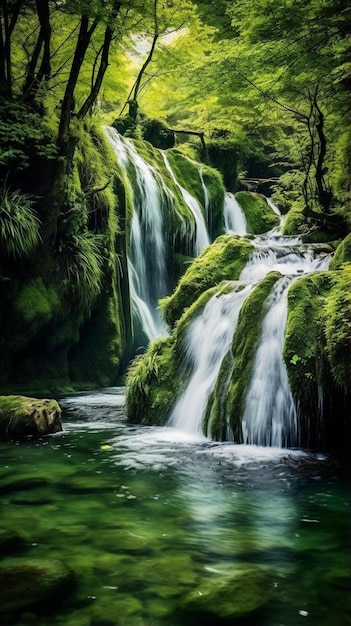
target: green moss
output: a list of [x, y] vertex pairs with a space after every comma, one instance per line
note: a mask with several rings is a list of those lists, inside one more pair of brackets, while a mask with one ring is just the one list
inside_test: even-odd
[[135, 358], [128, 369], [126, 382], [127, 386], [126, 403], [126, 411], [128, 419], [133, 422], [145, 424], [163, 424], [167, 417], [169, 409], [173, 404], [177, 393], [178, 381], [175, 354], [175, 343], [173, 337], [157, 340], [150, 345], [146, 353]]
[[241, 419], [244, 407], [245, 392], [249, 384], [255, 355], [261, 334], [262, 321], [266, 312], [265, 303], [275, 283], [280, 277], [279, 272], [271, 272], [253, 289], [244, 303], [240, 311], [237, 328], [233, 338], [231, 349], [223, 360], [220, 372], [215, 388], [209, 401], [206, 416], [207, 429], [213, 438], [221, 439], [225, 436], [227, 421], [233, 433], [236, 442], [240, 442], [242, 437], [241, 428]]
[[311, 218], [306, 218], [304, 212], [304, 206], [300, 200], [293, 203], [284, 220], [283, 233], [286, 236], [301, 236], [303, 242], [309, 243], [330, 242], [330, 233], [316, 226], [315, 222], [312, 222]]
[[201, 586], [190, 593], [183, 599], [182, 608], [186, 613], [193, 614], [195, 619], [201, 623], [209, 624], [220, 623], [229, 624], [233, 621], [252, 613], [263, 606], [269, 601], [270, 589], [267, 580], [267, 572], [260, 568], [249, 566], [236, 567], [235, 571], [230, 574], [201, 582]]
[[284, 350], [283, 355], [287, 366], [290, 385], [295, 403], [310, 401], [315, 397], [315, 386], [321, 383], [324, 353], [323, 338], [324, 311], [327, 300], [326, 299], [332, 283], [332, 276], [328, 271], [303, 277], [291, 285], [288, 294], [288, 314]]
[[175, 323], [182, 315], [185, 309], [191, 305], [203, 292], [225, 280], [237, 280], [246, 264], [250, 254], [253, 249], [251, 244], [247, 241], [238, 237], [230, 235], [224, 235], [216, 239], [212, 245], [205, 249], [199, 257], [191, 264], [179, 283], [173, 295], [160, 301], [164, 319], [169, 326], [173, 327]]
[[236, 199], [244, 211], [247, 223], [247, 229], [249, 233], [258, 234], [266, 232], [279, 225], [279, 218], [268, 204], [264, 197], [260, 194], [242, 191], [235, 194]]
[[39, 399], [22, 396], [8, 395], [10, 396], [0, 396], [0, 434], [7, 436], [39, 436], [60, 431], [62, 430], [61, 419], [60, 421], [61, 412], [60, 408], [56, 400]]
[[351, 282], [351, 264], [347, 262], [340, 271], [333, 273], [333, 284], [327, 299], [326, 308], [325, 333], [326, 341], [326, 352], [333, 376], [338, 386], [348, 393], [351, 391], [351, 294], [350, 286]]
[[42, 325], [49, 321], [60, 305], [60, 300], [58, 295], [54, 288], [45, 286], [41, 277], [37, 277], [26, 284], [19, 291], [14, 301], [14, 309], [19, 318], [25, 322], [28, 329], [31, 328], [30, 334], [34, 334]]
[[329, 265], [329, 269], [333, 270], [340, 269], [343, 263], [351, 262], [351, 232], [340, 243], [336, 249], [335, 253]]

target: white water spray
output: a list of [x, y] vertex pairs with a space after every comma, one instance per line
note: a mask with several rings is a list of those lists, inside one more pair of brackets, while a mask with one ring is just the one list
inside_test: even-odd
[[[130, 252], [128, 262], [130, 289], [134, 317], [138, 318], [148, 339], [167, 334], [166, 328], [161, 318], [157, 305], [159, 299], [168, 293], [167, 276], [168, 278], [163, 215], [162, 207], [164, 201], [165, 191], [161, 184], [158, 172], [138, 154], [132, 141], [121, 137], [115, 129], [107, 127], [106, 132], [118, 160], [125, 172], [134, 201], [134, 209], [131, 227], [130, 244]], [[130, 167], [134, 168], [135, 184], [130, 183]]]
[[185, 359], [187, 364], [191, 364], [193, 370], [187, 386], [177, 402], [169, 419], [168, 425], [192, 434], [197, 435], [202, 434], [202, 420], [209, 396], [213, 389], [221, 366], [222, 361], [230, 346], [236, 327], [240, 310], [252, 287], [247, 286], [241, 290], [220, 295], [216, 294], [209, 301], [200, 315], [194, 319], [187, 331], [185, 341]]
[[246, 234], [247, 230], [247, 224], [246, 220], [245, 215], [242, 208], [235, 198], [234, 194], [228, 191], [225, 196], [224, 205], [224, 215], [225, 227], [226, 233], [231, 234], [235, 234], [242, 235]]
[[194, 217], [195, 227], [195, 234], [194, 255], [198, 256], [204, 248], [210, 244], [210, 242], [204, 217], [200, 206], [196, 198], [189, 193], [177, 180], [169, 162], [168, 158], [165, 152], [161, 151], [165, 165], [174, 183], [179, 189], [186, 204]]
[[287, 314], [287, 290], [293, 280], [289, 277], [283, 277], [277, 281], [268, 299], [267, 304], [268, 311], [264, 319], [259, 347], [256, 354], [251, 381], [246, 396], [246, 401], [242, 423], [243, 439], [244, 443], [266, 446], [285, 447], [297, 444], [297, 421], [296, 412], [289, 385], [286, 368], [282, 356], [282, 351], [285, 333]]

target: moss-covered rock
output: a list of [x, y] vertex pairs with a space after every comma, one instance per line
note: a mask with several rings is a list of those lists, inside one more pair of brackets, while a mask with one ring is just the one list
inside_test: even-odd
[[70, 569], [60, 561], [18, 558], [10, 558], [2, 561], [0, 568], [0, 611], [6, 624], [6, 616], [19, 614], [27, 610], [32, 610], [39, 613], [45, 613], [54, 611], [74, 589], [74, 576]]
[[237, 568], [230, 574], [203, 582], [200, 588], [193, 591], [184, 598], [181, 609], [188, 614], [194, 614], [194, 618], [205, 624], [215, 622], [221, 624], [223, 619], [226, 625], [230, 620], [234, 620], [252, 613], [265, 606], [270, 598], [270, 587], [267, 581], [267, 572], [257, 567]]
[[253, 247], [247, 240], [231, 235], [222, 235], [214, 243], [203, 251], [201, 255], [192, 263], [180, 281], [173, 295], [161, 301], [162, 314], [167, 324], [172, 328], [183, 313], [202, 293], [225, 280], [237, 280], [246, 264]]
[[279, 217], [268, 204], [264, 196], [260, 194], [249, 192], [240, 191], [235, 194], [235, 198], [243, 209], [247, 223], [247, 233], [260, 234], [266, 232], [279, 225]]
[[62, 431], [61, 416], [61, 410], [56, 400], [30, 398], [23, 396], [0, 396], [0, 434], [7, 437], [16, 436], [22, 437], [29, 436], [40, 436], [57, 432]]
[[288, 316], [284, 350], [284, 355], [292, 393], [299, 417], [299, 435], [301, 445], [319, 449], [330, 449], [340, 446], [338, 433], [346, 437], [351, 427], [351, 422], [348, 416], [351, 396], [351, 297], [350, 293], [351, 265], [346, 263], [341, 270], [318, 273], [301, 278], [290, 287], [288, 297]]
[[336, 249], [333, 257], [328, 268], [332, 270], [340, 269], [343, 264], [346, 263], [351, 262], [351, 232], [339, 244]]
[[348, 263], [343, 266], [342, 271], [332, 272], [333, 276], [332, 286], [327, 298], [325, 313], [325, 327], [326, 351], [328, 359], [335, 382], [345, 393], [351, 394], [351, 291], [350, 287], [351, 283], [351, 263]]

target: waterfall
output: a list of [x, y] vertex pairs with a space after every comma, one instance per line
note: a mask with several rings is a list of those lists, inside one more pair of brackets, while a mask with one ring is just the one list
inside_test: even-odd
[[263, 322], [262, 332], [259, 347], [254, 361], [253, 372], [246, 396], [246, 400], [242, 423], [243, 439], [245, 443], [266, 446], [285, 447], [297, 444], [297, 416], [290, 390], [286, 368], [282, 356], [282, 350], [284, 341], [287, 315], [287, 290], [293, 280], [289, 277], [283, 277], [277, 281], [267, 301], [268, 310]]
[[240, 310], [251, 289], [250, 285], [238, 291], [233, 291], [227, 294], [215, 295], [208, 301], [201, 315], [195, 318], [188, 328], [184, 342], [185, 360], [187, 365], [191, 364], [192, 372], [186, 387], [176, 404], [169, 419], [168, 425], [195, 435], [202, 435], [202, 420], [209, 396], [213, 389], [219, 372], [222, 361], [230, 346], [237, 323]]
[[194, 217], [195, 225], [195, 233], [194, 256], [198, 256], [203, 249], [210, 244], [210, 242], [204, 217], [200, 206], [196, 198], [189, 193], [177, 180], [169, 162], [168, 158], [165, 152], [161, 151], [165, 165], [174, 183], [180, 191], [184, 201]]
[[192, 434], [201, 434], [209, 397], [215, 386], [223, 358], [228, 350], [235, 333], [240, 309], [251, 289], [271, 271], [279, 271], [282, 276], [276, 283], [266, 303], [267, 311], [264, 318], [258, 347], [254, 359], [252, 375], [246, 395], [242, 423], [243, 443], [267, 446], [286, 447], [298, 444], [297, 414], [292, 398], [285, 366], [282, 355], [287, 315], [287, 295], [289, 286], [302, 275], [328, 269], [330, 255], [314, 256], [312, 247], [304, 246], [299, 238], [283, 237], [276, 229], [265, 235], [257, 236], [252, 242], [255, 248], [239, 279], [247, 285], [242, 291], [211, 298], [201, 314], [193, 320], [187, 331], [184, 345], [186, 366], [191, 365], [191, 374], [186, 387], [174, 406], [168, 424]]
[[[132, 141], [121, 137], [115, 129], [107, 127], [106, 132], [118, 160], [125, 173], [134, 201], [134, 208], [131, 227], [128, 266], [131, 297], [134, 316], [139, 319], [143, 330], [149, 340], [161, 335], [167, 334], [166, 328], [161, 318], [157, 306], [158, 300], [169, 292], [168, 281], [165, 230], [162, 210], [167, 192], [161, 184], [158, 172], [138, 154]], [[134, 185], [130, 179], [130, 167], [134, 167]]]
[[226, 233], [231, 234], [235, 234], [242, 235], [246, 234], [247, 230], [247, 225], [245, 215], [242, 208], [235, 198], [234, 194], [228, 191], [225, 196], [224, 205], [224, 215], [225, 227]]

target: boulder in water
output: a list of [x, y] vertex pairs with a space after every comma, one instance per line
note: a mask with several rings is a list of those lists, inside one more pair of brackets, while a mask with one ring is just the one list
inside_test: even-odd
[[40, 610], [40, 612], [46, 612], [51, 610], [56, 606], [74, 589], [74, 576], [71, 570], [60, 561], [18, 558], [10, 558], [3, 561], [0, 566], [0, 614], [4, 615], [15, 614], [28, 610]]
[[5, 436], [16, 436], [20, 437], [31, 436], [40, 436], [57, 432], [62, 431], [61, 414], [61, 410], [56, 400], [50, 399], [38, 399], [22, 396], [11, 396], [0, 396], [0, 435]]

